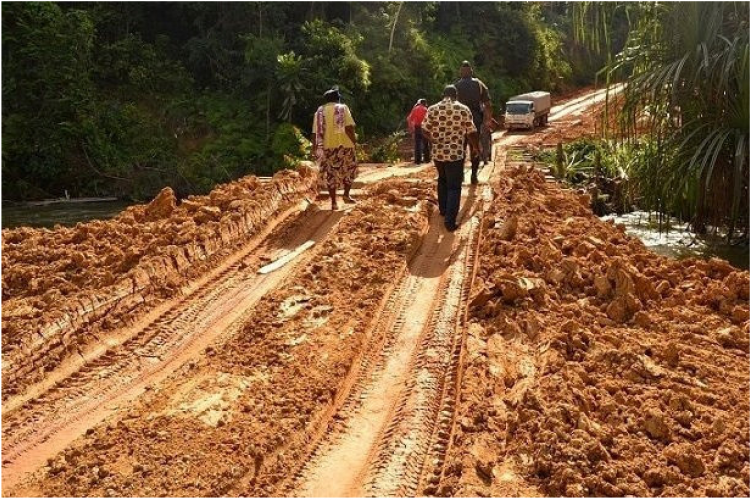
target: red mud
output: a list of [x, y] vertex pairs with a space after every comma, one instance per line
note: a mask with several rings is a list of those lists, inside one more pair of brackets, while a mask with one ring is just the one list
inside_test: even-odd
[[521, 168], [505, 172], [497, 187], [498, 195], [486, 220], [477, 280], [472, 297], [461, 400], [453, 443], [438, 494], [461, 496], [748, 496], [750, 468], [748, 453], [748, 295], [750, 276], [717, 259], [676, 261], [655, 255], [621, 228], [598, 220], [588, 208], [588, 199], [544, 181], [542, 173]]
[[58, 227], [54, 230], [25, 228], [2, 231], [2, 307], [3, 400], [21, 391], [30, 384], [39, 380], [69, 355], [79, 353], [89, 343], [99, 341], [98, 334], [121, 326], [147, 303], [176, 293], [187, 278], [201, 274], [217, 258], [263, 228], [277, 212], [310, 192], [316, 178], [312, 169], [303, 168], [296, 172], [286, 170], [276, 175], [271, 182], [263, 183], [252, 176], [218, 187], [207, 196], [191, 196], [177, 205], [172, 189], [166, 188], [149, 204], [130, 207], [113, 220], [80, 223], [72, 228]]
[[199, 361], [187, 365], [117, 420], [96, 427], [55, 458], [18, 494], [40, 494], [50, 496], [202, 496], [270, 494], [304, 447], [306, 436], [331, 408], [339, 389], [368, 336], [368, 327], [425, 232], [429, 206], [419, 200], [430, 187], [402, 181], [383, 182], [338, 223], [336, 232], [328, 237], [309, 264], [299, 269], [283, 286], [261, 299], [241, 333], [226, 343], [209, 347]]

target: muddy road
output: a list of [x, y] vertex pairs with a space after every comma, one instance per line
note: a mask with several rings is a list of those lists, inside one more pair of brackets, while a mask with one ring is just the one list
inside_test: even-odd
[[[53, 231], [21, 229], [3, 232], [3, 495], [12, 496], [338, 496], [643, 494], [748, 494], [747, 405], [740, 388], [747, 386], [747, 276], [724, 264], [671, 263], [644, 250], [617, 229], [595, 219], [584, 199], [551, 183], [531, 165], [506, 162], [507, 150], [591, 133], [594, 111], [602, 106], [603, 93], [591, 92], [555, 106], [550, 126], [534, 133], [496, 134], [494, 163], [481, 170], [479, 186], [464, 186], [459, 231], [448, 234], [436, 209], [434, 171], [426, 165], [365, 169], [355, 187], [359, 202], [334, 213], [313, 203], [312, 171], [279, 175], [266, 183], [250, 177], [178, 205], [167, 191], [148, 206], [136, 207], [110, 221]], [[625, 476], [631, 487], [606, 487], [634, 464], [632, 451], [636, 449], [647, 466]], [[583, 459], [568, 457], [579, 444], [592, 451]], [[40, 259], [28, 254], [39, 244], [47, 248]], [[703, 451], [690, 455], [684, 447], [697, 442]], [[592, 384], [594, 369], [602, 373], [602, 384]], [[644, 422], [635, 408], [649, 407]]]

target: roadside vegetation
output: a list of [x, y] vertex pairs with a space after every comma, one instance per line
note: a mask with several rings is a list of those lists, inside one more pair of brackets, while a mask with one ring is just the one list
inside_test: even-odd
[[665, 214], [690, 222], [695, 232], [701, 234], [717, 228], [724, 229], [729, 240], [736, 239], [746, 242], [748, 237], [748, 160], [750, 113], [750, 51], [748, 43], [748, 4], [736, 2], [679, 3], [585, 3], [576, 5], [577, 38], [593, 49], [612, 53], [609, 35], [616, 22], [626, 19], [630, 29], [624, 48], [611, 57], [599, 76], [606, 82], [627, 81], [622, 101], [610, 103], [608, 121], [616, 121], [617, 126], [604, 128], [615, 141], [604, 140], [593, 145], [572, 145], [567, 147], [570, 175], [591, 166], [593, 150], [600, 158], [605, 174], [626, 181], [629, 199], [637, 202], [639, 208]]
[[569, 4], [429, 2], [199, 3], [60, 3], [22, 2], [3, 4], [3, 189], [7, 201], [69, 196], [111, 195], [135, 199], [148, 198], [169, 184], [179, 196], [206, 193], [215, 185], [250, 173], [268, 175], [308, 157], [311, 117], [325, 90], [338, 83], [357, 120], [362, 160], [393, 161], [398, 131], [404, 129], [404, 118], [417, 98], [437, 99], [443, 85], [455, 79], [460, 61], [470, 59], [497, 101], [530, 88], [561, 90], [592, 82], [595, 70], [606, 60], [574, 39]]

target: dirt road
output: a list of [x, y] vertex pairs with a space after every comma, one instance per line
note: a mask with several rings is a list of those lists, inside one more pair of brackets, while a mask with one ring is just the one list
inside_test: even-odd
[[[396, 166], [364, 172], [357, 186], [360, 202], [339, 212], [321, 210], [294, 196], [262, 228], [232, 247], [232, 237], [222, 239], [227, 249], [217, 264], [182, 284], [182, 293], [137, 310], [130, 326], [108, 330], [103, 342], [91, 342], [82, 356], [71, 356], [58, 364], [45, 359], [46, 370], [31, 383], [17, 383], [18, 391], [3, 404], [3, 494], [13, 496], [265, 496], [407, 496], [441, 493], [475, 493], [475, 476], [462, 472], [476, 442], [463, 426], [464, 420], [478, 418], [466, 401], [473, 401], [480, 380], [467, 367], [474, 366], [474, 309], [467, 302], [477, 294], [474, 278], [499, 225], [492, 193], [498, 192], [508, 145], [575, 132], [585, 124], [573, 120], [558, 126], [554, 123], [536, 134], [496, 134], [496, 163], [481, 170], [480, 186], [464, 188], [459, 232], [447, 233], [434, 206], [434, 176], [430, 168]], [[555, 108], [555, 121], [601, 104], [602, 92], [581, 97]], [[530, 353], [520, 369], [528, 385], [542, 368]], [[520, 492], [539, 492], [534, 483], [526, 481]], [[238, 205], [227, 199], [219, 212], [232, 210]], [[214, 217], [214, 208], [202, 210]], [[508, 474], [522, 474], [508, 467]]]
[[[123, 343], [103, 348], [95, 353], [90, 353], [76, 366], [50, 373], [41, 387], [32, 387], [25, 396], [11, 399], [3, 408], [3, 462], [13, 464], [3, 472], [4, 483], [12, 485], [18, 477], [41, 466], [47, 458], [62, 450], [89, 428], [125, 407], [148, 387], [157, 384], [169, 374], [223, 336], [232, 337], [244, 323], [254, 304], [269, 291], [277, 287], [294, 267], [308, 259], [312, 251], [303, 256], [294, 250], [320, 243], [332, 229], [342, 214], [297, 207], [296, 212], [302, 212], [293, 222], [269, 227], [269, 236], [260, 244], [254, 241], [187, 294], [160, 309], [167, 309], [157, 315], [150, 315], [130, 328]], [[259, 274], [258, 270], [266, 259], [288, 264], [275, 273]], [[287, 263], [286, 255], [297, 257]]]

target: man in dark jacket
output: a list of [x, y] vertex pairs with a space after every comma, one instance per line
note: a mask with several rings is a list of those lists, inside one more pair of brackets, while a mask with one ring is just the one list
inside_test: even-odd
[[[488, 87], [480, 80], [473, 77], [473, 69], [468, 61], [463, 61], [460, 68], [460, 78], [455, 84], [458, 94], [458, 101], [466, 106], [470, 109], [475, 127], [478, 131], [482, 130], [483, 125], [488, 128], [491, 126], [490, 122], [492, 118], [492, 110]], [[471, 181], [472, 184], [478, 184], [477, 174], [479, 165], [479, 152], [476, 154], [472, 154], [471, 170], [472, 168]]]

